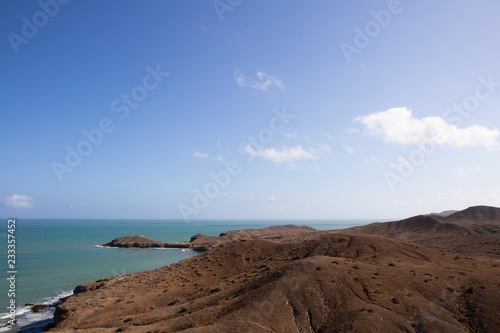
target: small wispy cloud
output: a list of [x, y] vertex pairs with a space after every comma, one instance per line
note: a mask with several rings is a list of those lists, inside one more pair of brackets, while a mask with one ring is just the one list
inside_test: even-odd
[[350, 154], [353, 154], [362, 152], [361, 148], [357, 147], [354, 147], [348, 144], [344, 144], [343, 147], [346, 152]]
[[277, 198], [274, 196], [256, 197], [251, 196], [246, 199], [253, 201], [264, 201], [273, 202], [277, 202]]
[[294, 161], [305, 160], [317, 160], [321, 156], [330, 152], [331, 148], [326, 145], [324, 145], [318, 148], [312, 148], [307, 150], [298, 145], [294, 147], [283, 147], [279, 149], [271, 148], [256, 150], [250, 145], [245, 146], [245, 151], [251, 156], [258, 157], [278, 163], [289, 163]]
[[6, 206], [16, 208], [27, 208], [32, 207], [33, 203], [32, 198], [26, 195], [20, 194], [1, 195], [1, 192], [0, 195], [0, 202], [4, 204]]
[[233, 74], [237, 84], [241, 87], [245, 87], [249, 86], [251, 89], [261, 91], [267, 91], [271, 87], [275, 87], [283, 91], [286, 87], [282, 80], [277, 78], [270, 74], [266, 73], [262, 71], [257, 71], [257, 80], [248, 80], [242, 72], [238, 68]]
[[218, 155], [214, 157], [214, 159], [219, 161], [223, 163], [227, 162], [226, 161], [223, 155]]
[[360, 132], [361, 131], [357, 128], [348, 128], [344, 131], [348, 134], [355, 134]]
[[240, 87], [245, 87], [247, 84], [247, 80], [243, 73], [239, 70], [238, 69], [234, 72], [233, 76], [234, 75], [236, 82]]
[[367, 128], [367, 134], [382, 138], [386, 142], [404, 144], [417, 144], [429, 139], [440, 145], [447, 145], [455, 147], [482, 146], [488, 149], [500, 148], [500, 144], [498, 140], [500, 136], [500, 131], [496, 129], [489, 129], [483, 126], [477, 125], [473, 125], [466, 128], [459, 128], [452, 124], [448, 123], [439, 116], [420, 119], [413, 117], [411, 109], [403, 107], [398, 108], [392, 108], [382, 112], [378, 112], [356, 118], [354, 120], [362, 123]]
[[370, 160], [370, 161], [376, 165], [384, 166], [384, 163], [380, 160], [375, 157], [371, 157]]
[[308, 135], [298, 134], [300, 133], [294, 132], [287, 132], [283, 135], [288, 138], [305, 139], [310, 139], [310, 136]]
[[203, 153], [199, 151], [195, 151], [192, 155], [193, 157], [200, 158], [208, 158], [209, 156], [209, 154], [207, 153]]

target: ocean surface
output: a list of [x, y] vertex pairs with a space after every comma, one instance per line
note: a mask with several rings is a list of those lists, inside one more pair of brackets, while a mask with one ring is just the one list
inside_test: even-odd
[[[2, 327], [8, 322], [8, 306], [11, 298], [8, 293], [10, 287], [7, 260], [7, 220], [5, 218], [0, 233], [1, 245], [0, 249], [3, 253], [2, 268], [5, 276], [0, 282], [0, 332], [42, 332], [41, 328], [51, 322], [55, 305], [60, 297], [71, 295], [75, 286], [107, 277], [141, 271], [154, 269], [189, 258], [197, 253], [188, 249], [122, 249], [108, 248], [99, 246], [121, 236], [142, 235], [166, 242], [189, 241], [190, 237], [201, 232], [209, 236], [216, 236], [225, 231], [249, 228], [258, 228], [281, 224], [307, 225], [320, 230], [339, 229], [376, 222], [372, 220], [262, 220], [257, 221], [245, 220], [214, 220], [189, 222], [166, 220], [62, 220], [40, 219], [16, 219], [16, 270], [15, 293], [17, 326], [13, 328]], [[47, 304], [52, 306], [37, 313], [31, 312], [31, 306], [25, 304]]]

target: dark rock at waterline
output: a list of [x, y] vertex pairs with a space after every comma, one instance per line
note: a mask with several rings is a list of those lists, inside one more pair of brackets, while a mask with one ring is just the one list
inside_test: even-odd
[[31, 310], [32, 312], [37, 313], [48, 308], [50, 306], [46, 304], [38, 304], [33, 306], [32, 305]]

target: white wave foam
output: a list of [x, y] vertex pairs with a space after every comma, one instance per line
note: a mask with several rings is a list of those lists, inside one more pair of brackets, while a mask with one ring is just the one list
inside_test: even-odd
[[[16, 327], [17, 329], [36, 324], [36, 323], [41, 322], [40, 327], [45, 326], [49, 321], [53, 319], [53, 314], [55, 310], [55, 306], [59, 303], [61, 298], [67, 297], [72, 295], [74, 293], [71, 291], [65, 291], [55, 296], [46, 298], [39, 301], [32, 303], [39, 305], [47, 305], [47, 308], [43, 309], [38, 312], [32, 312], [32, 305], [26, 305], [17, 308], [14, 314], [17, 321]], [[11, 319], [10, 313], [0, 313], [0, 320], [6, 321]], [[12, 327], [0, 327], [0, 332], [4, 332], [8, 331], [12, 329]]]
[[[25, 306], [21, 307], [17, 307], [14, 313], [14, 314], [16, 318], [30, 311], [31, 310], [31, 306]], [[11, 317], [10, 313], [1, 313], [0, 316], [0, 320], [11, 319]]]

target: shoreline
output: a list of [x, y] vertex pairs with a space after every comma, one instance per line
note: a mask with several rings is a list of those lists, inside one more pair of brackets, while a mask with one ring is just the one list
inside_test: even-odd
[[[16, 308], [15, 316], [17, 321], [15, 326], [2, 323], [3, 326], [0, 327], [0, 332], [8, 332], [13, 329], [19, 330], [17, 332], [22, 332], [26, 330], [33, 330], [37, 329], [41, 332], [45, 331], [47, 324], [52, 323], [54, 318], [54, 314], [57, 306], [63, 303], [66, 299], [74, 294], [72, 290], [63, 292], [54, 296], [50, 296], [44, 299], [30, 303], [25, 304], [21, 307]], [[0, 320], [4, 321], [8, 317], [0, 317]]]

